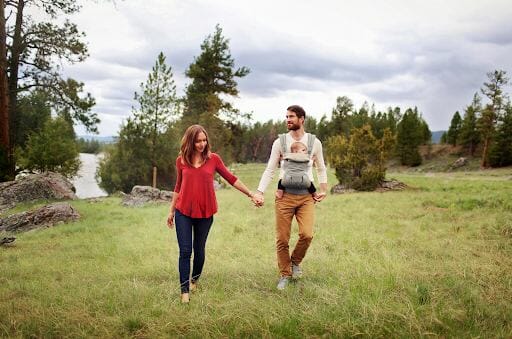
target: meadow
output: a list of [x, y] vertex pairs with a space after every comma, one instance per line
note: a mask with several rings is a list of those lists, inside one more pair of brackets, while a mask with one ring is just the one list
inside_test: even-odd
[[[381, 193], [372, 192], [331, 195], [318, 204], [314, 239], [303, 264], [304, 276], [283, 292], [276, 289], [278, 274], [275, 256], [273, 184], [266, 192], [266, 205], [258, 210], [248, 199], [232, 188], [217, 191], [219, 207], [207, 246], [207, 260], [198, 291], [192, 294], [189, 305], [180, 304], [177, 267], [178, 251], [175, 233], [165, 226], [168, 208], [167, 204], [153, 204], [140, 208], [121, 207], [119, 197], [72, 201], [83, 217], [77, 222], [20, 234], [13, 246], [0, 248], [0, 337], [132, 337], [143, 338], [176, 337], [454, 337], [512, 338], [512, 169], [506, 170], [450, 173], [423, 173], [401, 172], [388, 173], [388, 178], [395, 178], [410, 186], [406, 190]], [[233, 170], [249, 186], [255, 189], [264, 164], [234, 165]], [[44, 204], [44, 202], [17, 206], [12, 213]], [[291, 244], [297, 240], [297, 226], [294, 222]], [[336, 183], [331, 171], [330, 183]]]

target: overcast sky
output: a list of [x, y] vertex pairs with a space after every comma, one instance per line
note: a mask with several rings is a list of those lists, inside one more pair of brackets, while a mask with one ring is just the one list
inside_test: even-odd
[[[71, 18], [86, 35], [90, 56], [84, 63], [64, 67], [66, 74], [85, 83], [86, 89], [96, 98], [97, 104], [94, 109], [102, 121], [99, 127], [100, 136], [116, 135], [122, 122], [131, 114], [134, 93], [146, 79], [160, 51], [164, 52], [173, 71], [179, 95], [183, 95], [185, 85], [191, 81], [183, 75], [186, 69], [200, 53], [200, 45], [207, 35], [214, 32], [216, 23], [222, 27], [224, 36], [230, 40], [230, 48], [237, 67], [245, 66], [251, 69], [251, 73], [239, 81], [240, 96], [230, 101], [243, 112], [252, 112], [254, 120], [284, 119], [285, 108], [292, 104], [301, 104], [310, 116], [318, 118], [325, 114], [329, 117], [338, 96], [349, 96], [358, 108], [365, 100], [382, 110], [390, 106], [409, 107], [417, 106], [432, 131], [447, 129], [454, 112], [463, 110], [486, 79], [486, 72], [502, 69], [512, 75], [512, 5], [510, 0], [444, 0], [416, 1], [406, 0], [302, 1], [154, 0], [118, 0], [114, 3], [101, 0], [85, 1], [81, 12]], [[77, 134], [85, 134], [82, 128], [78, 128]]]

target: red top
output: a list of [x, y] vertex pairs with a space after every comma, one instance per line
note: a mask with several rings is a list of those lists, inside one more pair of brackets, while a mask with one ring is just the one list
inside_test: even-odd
[[237, 181], [237, 177], [232, 174], [225, 166], [221, 158], [216, 153], [211, 153], [211, 156], [200, 167], [196, 168], [183, 163], [180, 155], [176, 160], [177, 179], [174, 192], [180, 193], [175, 207], [184, 215], [194, 218], [209, 218], [217, 212], [217, 203], [213, 184], [215, 172], [218, 172], [231, 186]]

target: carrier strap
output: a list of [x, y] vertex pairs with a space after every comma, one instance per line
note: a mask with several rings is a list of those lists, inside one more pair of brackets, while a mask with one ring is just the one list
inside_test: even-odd
[[[315, 140], [316, 140], [316, 136], [314, 134], [308, 133], [307, 132], [308, 138], [307, 144], [308, 152], [308, 156], [311, 157], [312, 152]], [[287, 153], [286, 140], [286, 133], [281, 133], [283, 134], [279, 134], [279, 138], [281, 145], [281, 152], [283, 156]]]

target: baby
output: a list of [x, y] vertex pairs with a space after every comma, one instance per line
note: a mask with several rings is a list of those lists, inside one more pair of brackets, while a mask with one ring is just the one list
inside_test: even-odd
[[307, 189], [309, 193], [315, 195], [316, 189], [313, 183], [309, 178], [307, 172], [310, 159], [309, 159], [307, 146], [301, 142], [294, 142], [291, 146], [291, 153], [286, 154], [283, 159], [284, 159], [283, 166], [284, 174], [283, 178], [278, 181], [278, 188], [275, 194], [276, 198], [282, 198], [284, 192], [286, 188], [301, 189]]

